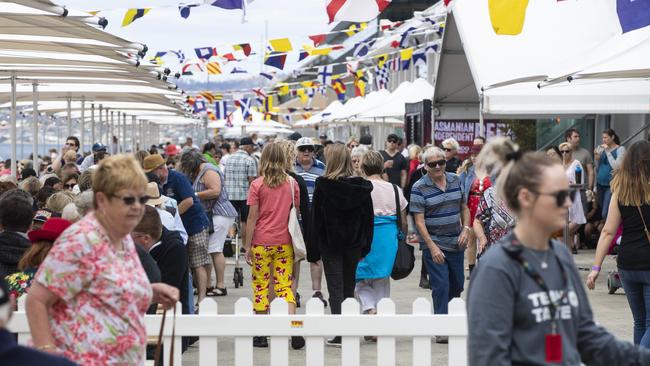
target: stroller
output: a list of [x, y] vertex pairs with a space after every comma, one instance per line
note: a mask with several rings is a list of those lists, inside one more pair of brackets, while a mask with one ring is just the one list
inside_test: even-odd
[[[617, 270], [613, 270], [608, 272], [607, 281], [608, 294], [614, 294], [618, 289], [622, 287], [620, 276]], [[618, 229], [609, 247], [608, 254], [617, 255], [620, 247], [623, 226], [622, 228], [622, 224]]]

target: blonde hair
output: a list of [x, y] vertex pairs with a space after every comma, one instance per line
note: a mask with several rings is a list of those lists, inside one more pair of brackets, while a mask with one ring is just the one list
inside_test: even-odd
[[341, 177], [347, 177], [352, 176], [354, 172], [352, 167], [351, 156], [345, 145], [338, 143], [326, 145], [324, 151], [325, 159], [327, 163], [326, 170], [323, 176], [329, 179], [337, 179]]
[[374, 151], [367, 151], [363, 156], [361, 162], [360, 167], [365, 176], [377, 175], [382, 173], [384, 165], [384, 161], [383, 157], [380, 152]]
[[618, 201], [622, 204], [628, 206], [638, 206], [646, 204], [650, 204], [650, 142], [646, 141], [637, 141], [627, 150], [619, 169], [615, 170], [613, 178], [611, 182], [611, 190], [618, 195]]
[[69, 150], [64, 154], [63, 159], [65, 163], [71, 162], [76, 163], [77, 157], [77, 153], [73, 150]]
[[271, 188], [276, 188], [283, 184], [288, 179], [288, 175], [285, 170], [286, 163], [286, 159], [283, 148], [281, 147], [279, 143], [267, 143], [263, 149], [260, 161], [260, 174], [263, 178], [264, 184]]
[[60, 191], [55, 193], [47, 199], [45, 207], [56, 213], [61, 214], [65, 206], [66, 206], [74, 201], [74, 194], [68, 191]]
[[293, 172], [295, 168], [296, 160], [296, 151], [295, 142], [291, 140], [285, 140], [278, 143], [282, 149], [285, 157], [285, 170]]
[[564, 143], [559, 144], [558, 148], [561, 150], [564, 148], [568, 148], [568, 150], [573, 151], [573, 145], [567, 142], [562, 142]]
[[37, 177], [32, 176], [20, 182], [19, 188], [29, 193], [33, 196], [35, 196], [42, 187], [41, 183]]
[[475, 170], [487, 176], [498, 176], [507, 163], [507, 154], [519, 152], [519, 146], [507, 137], [495, 137], [485, 144], [475, 161]]
[[143, 170], [131, 154], [121, 154], [107, 157], [101, 161], [93, 175], [92, 184], [92, 191], [96, 194], [101, 192], [110, 197], [114, 196], [119, 191], [124, 189], [145, 190], [148, 182]]
[[418, 159], [418, 157], [422, 151], [422, 148], [418, 145], [415, 144], [408, 147], [409, 160], [410, 159], [411, 160]]

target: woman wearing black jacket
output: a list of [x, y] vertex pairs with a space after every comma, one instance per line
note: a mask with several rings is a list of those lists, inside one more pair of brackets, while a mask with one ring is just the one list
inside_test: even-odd
[[[307, 243], [307, 258], [310, 263], [322, 259], [330, 300], [332, 314], [341, 314], [341, 304], [345, 298], [354, 297], [356, 267], [359, 261], [368, 254], [372, 240], [374, 215], [371, 194], [373, 187], [370, 182], [360, 177], [350, 177], [353, 173], [350, 155], [344, 144], [331, 144], [325, 150], [325, 158], [328, 163], [324, 176], [317, 178], [312, 204], [312, 224], [310, 238]], [[327, 341], [331, 345], [340, 345], [340, 336]]]

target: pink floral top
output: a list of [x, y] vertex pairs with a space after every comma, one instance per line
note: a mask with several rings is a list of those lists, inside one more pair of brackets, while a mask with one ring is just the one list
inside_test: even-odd
[[64, 352], [64, 356], [82, 365], [142, 365], [146, 339], [144, 323], [144, 314], [152, 299], [152, 290], [139, 259], [130, 235], [123, 240], [124, 250], [119, 252], [114, 250], [105, 231], [93, 214], [89, 214], [64, 232], [58, 239], [37, 272], [35, 280], [46, 287], [60, 298], [50, 310], [50, 326], [57, 347]]

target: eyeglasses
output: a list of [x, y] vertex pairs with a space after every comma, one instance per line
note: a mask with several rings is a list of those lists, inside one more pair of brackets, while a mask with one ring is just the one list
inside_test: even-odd
[[444, 148], [442, 149], [446, 152], [450, 152], [454, 149], [448, 148]]
[[567, 197], [572, 204], [576, 198], [576, 196], [578, 191], [575, 188], [570, 190], [562, 190], [555, 192], [551, 193], [547, 193], [537, 192], [531, 189], [530, 191], [538, 195], [542, 195], [555, 197], [557, 207], [562, 207], [566, 201]]
[[314, 148], [310, 146], [301, 146], [297, 148], [299, 152], [314, 152]]
[[76, 183], [72, 184], [64, 184], [64, 188], [67, 189], [73, 189], [76, 184]]
[[121, 199], [125, 205], [130, 206], [135, 204], [136, 200], [142, 205], [144, 205], [148, 202], [151, 197], [145, 195], [145, 196], [138, 197], [132, 196], [122, 196], [114, 195], [113, 197]]
[[568, 154], [572, 152], [569, 150], [561, 150], [561, 152], [560, 150], [561, 154]]
[[394, 139], [388, 139], [387, 142], [390, 143], [397, 143], [398, 141]]
[[427, 166], [430, 168], [443, 167], [446, 165], [446, 162], [443, 158], [442, 160], [434, 161], [427, 163]]

